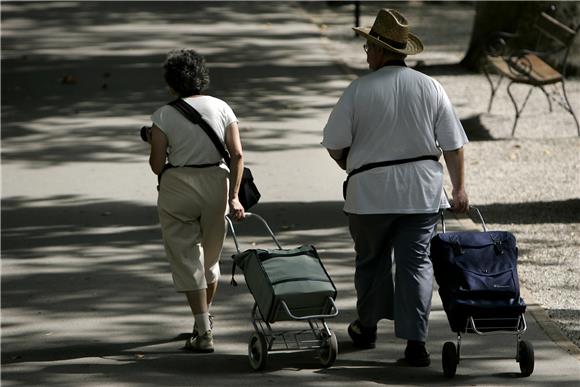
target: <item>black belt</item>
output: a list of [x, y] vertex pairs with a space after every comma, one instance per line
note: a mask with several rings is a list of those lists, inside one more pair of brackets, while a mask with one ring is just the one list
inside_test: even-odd
[[169, 163], [165, 165], [163, 170], [179, 167], [196, 168], [205, 168], [210, 167], [217, 166], [221, 163], [219, 162], [215, 163], [199, 164], [190, 165], [176, 166], [175, 166]]
[[375, 168], [395, 165], [407, 163], [424, 160], [429, 160], [438, 161], [439, 157], [431, 155], [425, 155], [427, 156], [422, 156], [411, 158], [384, 161], [380, 162], [369, 163], [351, 171], [348, 175], [347, 178], [343, 184], [343, 198], [346, 199], [346, 192], [349, 179], [353, 176], [359, 173]]
[[[199, 164], [191, 165], [175, 166], [169, 163], [165, 164], [162, 171], [159, 173], [158, 178], [158, 184], [161, 182], [161, 178], [164, 172], [169, 169], [181, 167], [194, 168], [206, 168], [210, 167], [219, 166], [221, 162], [216, 162], [218, 163]], [[159, 185], [158, 185], [157, 189], [159, 192]]]

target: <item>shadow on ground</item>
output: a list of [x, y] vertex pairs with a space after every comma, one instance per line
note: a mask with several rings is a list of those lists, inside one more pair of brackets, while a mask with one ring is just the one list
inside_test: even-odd
[[[334, 85], [344, 77], [338, 67], [331, 66], [321, 57], [311, 54], [303, 60], [293, 57], [297, 45], [304, 41], [318, 41], [320, 37], [316, 28], [285, 33], [272, 29], [272, 24], [300, 24], [304, 21], [291, 12], [273, 12], [269, 3], [252, 3], [250, 13], [244, 4], [200, 2], [183, 3], [178, 7], [169, 7], [161, 3], [135, 3], [98, 2], [92, 3], [9, 4], [2, 11], [3, 30], [9, 30], [11, 34], [3, 34], [2, 83], [2, 138], [9, 141], [10, 147], [3, 150], [2, 158], [5, 163], [15, 161], [46, 166], [83, 161], [123, 162], [135, 160], [135, 155], [142, 152], [137, 130], [149, 122], [149, 115], [162, 104], [172, 99], [163, 80], [162, 65], [168, 50], [184, 47], [197, 49], [207, 57], [211, 77], [210, 94], [227, 101], [242, 120], [241, 129], [247, 151], [273, 151], [319, 146], [316, 142], [295, 144], [288, 138], [300, 133], [301, 127], [279, 130], [269, 129], [253, 130], [243, 125], [248, 122], [277, 122], [307, 119], [321, 109], [330, 110], [333, 104], [318, 106], [296, 103], [296, 97], [340, 96], [342, 87]], [[241, 31], [237, 29], [235, 43], [228, 38], [231, 31], [215, 28], [214, 19], [226, 25], [256, 20], [256, 14], [268, 22]], [[188, 23], [184, 16], [188, 12], [205, 14], [206, 23]], [[256, 38], [267, 33], [270, 46], [266, 48], [256, 43]], [[65, 11], [70, 24], [55, 23]], [[39, 144], [35, 146], [21, 146], [28, 142]], [[165, 28], [167, 23], [172, 23], [173, 29]], [[28, 33], [26, 41], [21, 40], [24, 33]], [[34, 21], [34, 30], [28, 29]]]
[[533, 224], [556, 223], [580, 223], [580, 199], [568, 199], [570, 200], [520, 203], [494, 203], [486, 205], [479, 205], [478, 207], [485, 216], [486, 223], [505, 224]]

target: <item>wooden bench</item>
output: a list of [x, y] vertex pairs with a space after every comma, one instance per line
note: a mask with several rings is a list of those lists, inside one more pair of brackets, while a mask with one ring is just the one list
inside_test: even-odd
[[[578, 31], [568, 27], [546, 13], [542, 13], [534, 26], [538, 33], [538, 41], [536, 46], [537, 50], [546, 39], [552, 40], [553, 49], [547, 52], [534, 51], [527, 49], [512, 50], [507, 46], [506, 40], [516, 36], [512, 34], [498, 33], [489, 44], [484, 67], [484, 73], [491, 87], [491, 94], [488, 106], [488, 112], [490, 112], [495, 95], [505, 77], [510, 81], [507, 88], [508, 95], [514, 106], [515, 116], [511, 134], [513, 137], [519, 119], [533, 90], [538, 87], [548, 99], [550, 113], [552, 109], [552, 100], [554, 100], [568, 112], [572, 115], [580, 137], [580, 125], [566, 93], [565, 80], [567, 61], [573, 41]], [[518, 104], [511, 90], [513, 84], [520, 84], [529, 85], [530, 87], [522, 103]], [[550, 58], [559, 57], [558, 65], [551, 66], [545, 58], [548, 54]], [[549, 93], [545, 86], [561, 84], [561, 91], [556, 86]], [[498, 76], [494, 82], [492, 74]]]

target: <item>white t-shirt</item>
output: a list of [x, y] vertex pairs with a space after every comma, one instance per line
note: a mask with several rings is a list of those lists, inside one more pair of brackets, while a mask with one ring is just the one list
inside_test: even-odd
[[[332, 112], [324, 129], [322, 145], [328, 149], [338, 150], [351, 147], [347, 158], [347, 173], [368, 163], [430, 155], [441, 156], [441, 150], [454, 150], [462, 147], [468, 140], [461, 124], [443, 88], [436, 80], [415, 70], [401, 66], [387, 66], [352, 82], [344, 92]], [[443, 166], [431, 159], [410, 163], [377, 168], [357, 174], [350, 179], [344, 208], [345, 212], [359, 214], [400, 213], [433, 213], [442, 208], [448, 208], [449, 204], [443, 193]]]
[[[152, 122], [162, 130], [168, 139], [168, 162], [174, 166], [195, 165], [217, 163], [223, 158], [203, 129], [186, 118], [174, 108], [168, 105], [164, 105], [152, 114]], [[233, 111], [226, 102], [214, 97], [204, 95], [182, 99], [200, 113], [202, 117], [212, 128], [225, 146], [225, 129], [232, 123], [238, 121]]]

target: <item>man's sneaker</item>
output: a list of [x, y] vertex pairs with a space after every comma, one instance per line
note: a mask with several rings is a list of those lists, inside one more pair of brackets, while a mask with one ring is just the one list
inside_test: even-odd
[[430, 355], [425, 346], [424, 342], [408, 340], [407, 345], [405, 352], [405, 359], [411, 366], [418, 367], [426, 367], [430, 365]]
[[[198, 324], [194, 323], [192, 334], [192, 338], [194, 338], [198, 336], [199, 334], [198, 330], [197, 325]], [[214, 323], [213, 325], [214, 316], [210, 314], [209, 315], [210, 329], [213, 330], [213, 329]]]
[[212, 331], [208, 331], [203, 334], [188, 339], [185, 344], [185, 349], [189, 351], [195, 352], [208, 353], [214, 352], [213, 339]]
[[348, 333], [351, 338], [353, 342], [353, 346], [358, 348], [365, 349], [370, 349], [375, 348], [375, 344], [377, 335], [377, 327], [369, 328], [363, 326], [359, 320], [356, 320], [350, 324], [348, 328]]

